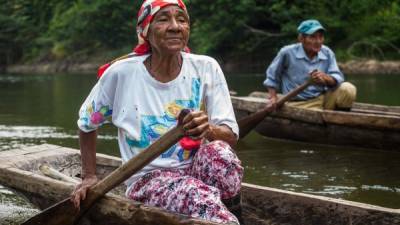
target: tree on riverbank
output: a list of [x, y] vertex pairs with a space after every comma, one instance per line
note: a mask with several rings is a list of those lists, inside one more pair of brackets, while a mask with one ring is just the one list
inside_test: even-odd
[[[388, 0], [375, 1], [371, 0], [338, 0], [324, 1], [314, 0], [302, 1], [280, 0], [265, 1], [257, 0], [186, 0], [191, 18], [192, 30], [190, 45], [194, 52], [213, 55], [223, 61], [247, 59], [248, 62], [254, 63], [258, 60], [264, 63], [269, 61], [281, 46], [295, 41], [297, 24], [302, 20], [309, 18], [319, 19], [327, 28], [327, 44], [333, 48], [341, 61], [356, 58], [400, 59], [400, 34], [397, 29], [400, 25], [400, 2]], [[97, 58], [102, 61], [130, 51], [136, 42], [135, 27], [136, 17], [141, 1], [129, 0], [99, 0], [95, 1], [79, 0], [16, 0], [10, 1], [0, 0], [0, 66], [17, 62], [29, 62], [63, 60], [80, 61]]]

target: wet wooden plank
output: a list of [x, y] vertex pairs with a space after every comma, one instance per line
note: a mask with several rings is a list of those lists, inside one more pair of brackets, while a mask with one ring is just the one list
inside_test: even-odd
[[352, 225], [371, 225], [375, 224], [386, 225], [400, 224], [400, 210], [382, 207], [355, 202], [331, 198], [287, 191], [255, 185], [247, 184], [243, 184], [242, 191], [245, 205], [251, 210], [260, 217], [264, 217], [269, 220], [273, 224], [288, 224], [293, 225], [302, 224], [329, 224]]
[[[353, 104], [353, 108], [357, 109], [358, 110], [372, 111], [379, 112], [388, 112], [398, 114], [400, 114], [400, 106], [390, 106], [377, 104], [373, 104], [356, 102]], [[259, 98], [263, 99], [267, 99], [268, 94], [269, 93], [265, 92], [256, 91], [249, 94], [249, 97]]]
[[[322, 119], [321, 111], [311, 110], [302, 109], [285, 105], [281, 109], [275, 112], [271, 113], [268, 117], [275, 117], [284, 118], [301, 121], [307, 122], [315, 124], [323, 124], [324, 122], [323, 117]], [[266, 106], [266, 100], [258, 98], [250, 97], [231, 97], [232, 103], [235, 109], [238, 110], [246, 111], [249, 113], [255, 112]]]
[[396, 116], [386, 115], [381, 115], [361, 113], [354, 113], [334, 111], [328, 110], [324, 110], [322, 113], [323, 120], [327, 123], [338, 124], [342, 125], [358, 127], [362, 127], [374, 129], [383, 129], [400, 130], [400, 117]]

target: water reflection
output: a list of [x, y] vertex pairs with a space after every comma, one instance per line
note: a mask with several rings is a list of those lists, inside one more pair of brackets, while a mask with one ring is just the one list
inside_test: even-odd
[[336, 186], [324, 185], [321, 191], [315, 191], [311, 189], [307, 189], [303, 191], [303, 192], [312, 194], [329, 196], [335, 196], [339, 195], [350, 194], [352, 191], [357, 190], [357, 187], [341, 186]]
[[[292, 191], [310, 193], [351, 200], [395, 208], [400, 208], [400, 193], [396, 191], [400, 186], [400, 167], [398, 163], [400, 159], [400, 153], [361, 149], [327, 146], [277, 140], [263, 137], [255, 133], [252, 133], [239, 143], [238, 154], [245, 167], [245, 181], [248, 182]], [[376, 185], [389, 188], [380, 190], [365, 187], [376, 187]]]
[[[346, 75], [346, 80], [356, 85], [357, 89], [357, 101], [360, 102], [389, 105], [400, 105], [400, 93], [398, 90], [398, 85], [400, 82], [400, 75]], [[249, 74], [235, 74], [227, 76], [227, 79], [230, 89], [235, 91], [239, 95], [247, 95], [254, 91], [266, 91], [266, 88], [262, 84], [265, 78], [265, 75], [260, 73], [261, 74], [252, 74], [250, 77]]]

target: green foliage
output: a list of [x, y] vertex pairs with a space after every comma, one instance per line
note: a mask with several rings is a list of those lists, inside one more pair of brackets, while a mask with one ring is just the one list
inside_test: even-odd
[[[400, 53], [400, 2], [390, 0], [332, 0], [328, 1], [312, 0], [268, 0], [187, 0], [187, 4], [191, 20], [191, 35], [190, 46], [194, 52], [213, 55], [219, 58], [245, 56], [256, 58], [260, 56], [264, 59], [271, 59], [282, 46], [296, 41], [296, 28], [302, 20], [312, 18], [320, 20], [327, 29], [326, 44], [333, 48], [340, 59], [367, 57], [382, 59], [400, 59]], [[135, 29], [136, 15], [142, 1], [108, 0], [15, 0], [11, 1], [0, 0], [0, 65], [12, 63], [18, 60], [82, 60], [89, 56], [98, 55], [110, 56], [110, 52], [117, 53], [131, 49], [137, 42]]]
[[[328, 30], [326, 37], [326, 44], [338, 51], [340, 59], [346, 59], [364, 57], [383, 59], [400, 58], [399, 50], [400, 46], [399, 19], [399, 2], [388, 0], [377, 1], [369, 0], [332, 0], [328, 1], [310, 0], [293, 1], [289, 0], [277, 0], [263, 1], [257, 0], [235, 1], [222, 0], [212, 1], [192, 0], [190, 4], [193, 11], [195, 11], [192, 37], [194, 48], [202, 53], [219, 54], [225, 56], [242, 54], [262, 55], [271, 58], [282, 46], [296, 41], [296, 28], [302, 20], [312, 18], [320, 20]], [[208, 11], [213, 13], [203, 13]]]
[[400, 26], [400, 6], [398, 2], [389, 2], [381, 2], [378, 4], [374, 5], [374, 8], [366, 10], [357, 24], [353, 24], [357, 27], [357, 32], [351, 32], [349, 28], [349, 39], [354, 40], [348, 50], [348, 55], [355, 57], [363, 57], [384, 59], [400, 57], [400, 36], [398, 30]]
[[52, 51], [53, 55], [63, 58], [68, 56], [75, 57], [78, 55], [84, 55], [95, 52], [99, 49], [116, 49], [133, 42], [135, 36], [135, 32], [133, 24], [134, 20], [134, 4], [132, 3], [127, 6], [126, 1], [120, 0], [100, 0], [93, 2], [91, 1], [79, 0], [66, 10], [58, 10], [51, 22], [50, 22], [48, 31], [46, 34], [48, 38], [43, 41], [50, 40], [52, 47]]
[[229, 49], [233, 46], [240, 40], [236, 38], [243, 35], [237, 35], [242, 32], [241, 30], [242, 24], [248, 20], [248, 13], [251, 11], [252, 1], [246, 0], [191, 0], [188, 5], [190, 15], [192, 19], [192, 43], [196, 52], [203, 53], [209, 53], [214, 54], [218, 52], [222, 49]]
[[8, 64], [16, 58], [22, 54], [21, 44], [19, 40], [13, 38], [18, 35], [18, 30], [22, 27], [19, 21], [13, 18], [5, 16], [4, 14], [0, 14], [0, 67]]
[[32, 48], [33, 44], [32, 40], [36, 38], [41, 28], [34, 25], [37, 21], [46, 19], [46, 9], [40, 12], [34, 10], [32, 6], [38, 2], [32, 1], [31, 2], [25, 1], [18, 1], [20, 0], [10, 1], [2, 0], [0, 3], [0, 44], [1, 48], [0, 61], [2, 65], [11, 63], [20, 58], [21, 58], [26, 49]]

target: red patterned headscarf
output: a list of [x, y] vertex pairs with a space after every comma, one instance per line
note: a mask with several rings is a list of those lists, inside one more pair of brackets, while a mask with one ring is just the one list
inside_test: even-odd
[[[176, 5], [186, 12], [187, 12], [186, 6], [182, 0], [144, 0], [140, 9], [138, 13], [137, 24], [136, 29], [138, 37], [138, 43], [134, 49], [133, 48], [133, 53], [121, 57], [113, 61], [102, 66], [98, 70], [98, 78], [100, 78], [104, 72], [112, 63], [121, 59], [130, 57], [136, 55], [136, 56], [141, 55], [148, 54], [151, 50], [150, 44], [147, 40], [147, 36], [149, 27], [156, 13], [163, 8], [170, 5]], [[184, 52], [190, 52], [189, 48], [185, 46]]]
[[134, 52], [138, 55], [142, 55], [146, 54], [150, 52], [150, 46], [147, 40], [146, 41], [149, 27], [156, 13], [163, 8], [170, 5], [176, 5], [186, 12], [187, 12], [186, 7], [182, 0], [145, 0], [142, 5], [138, 13], [137, 25], [136, 29], [138, 37], [138, 45], [134, 48]]

